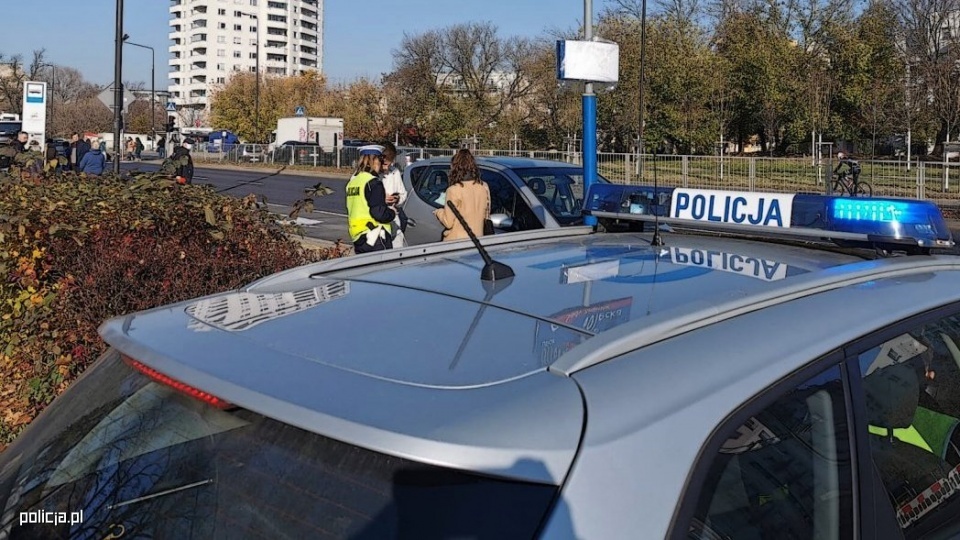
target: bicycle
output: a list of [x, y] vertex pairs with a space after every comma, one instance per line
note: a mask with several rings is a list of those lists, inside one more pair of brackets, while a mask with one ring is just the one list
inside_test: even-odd
[[836, 174], [836, 177], [832, 185], [832, 193], [842, 195], [847, 195], [854, 197], [872, 197], [872, 187], [868, 182], [862, 181], [855, 177], [849, 178], [849, 173], [845, 171]]

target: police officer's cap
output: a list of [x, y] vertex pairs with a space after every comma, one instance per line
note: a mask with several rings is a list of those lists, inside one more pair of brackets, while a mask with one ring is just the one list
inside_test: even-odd
[[382, 155], [383, 151], [383, 147], [379, 145], [368, 145], [359, 147], [359, 155]]

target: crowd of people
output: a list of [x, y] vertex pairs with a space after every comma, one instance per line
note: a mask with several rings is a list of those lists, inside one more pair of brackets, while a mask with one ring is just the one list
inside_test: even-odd
[[[101, 176], [107, 168], [106, 164], [113, 157], [108, 153], [106, 141], [98, 137], [83, 137], [77, 132], [72, 134], [67, 145], [59, 145], [53, 140], [48, 138], [43, 148], [36, 139], [31, 140], [27, 132], [19, 131], [13, 140], [5, 145], [0, 145], [0, 170], [9, 167], [14, 161], [17, 155], [26, 152], [42, 153], [42, 170], [56, 172], [67, 171], [94, 176]], [[193, 165], [190, 151], [193, 140], [187, 139], [176, 146], [169, 158], [166, 157], [165, 137], [161, 136], [157, 142], [158, 158], [165, 159], [162, 169], [169, 170], [170, 176], [182, 184], [192, 183], [193, 173]], [[140, 137], [127, 137], [121, 149], [120, 158], [140, 162], [145, 147]]]
[[[402, 208], [407, 197], [399, 169], [395, 165], [397, 151], [394, 145], [388, 142], [383, 145], [370, 145], [361, 148], [357, 167], [346, 188], [346, 202], [348, 214], [348, 230], [356, 253], [367, 253], [406, 246], [403, 233], [408, 223]], [[433, 213], [444, 227], [442, 240], [449, 241], [469, 238], [470, 232], [478, 237], [492, 232], [492, 226], [489, 222], [491, 203], [490, 188], [481, 180], [479, 169], [471, 152], [461, 148], [453, 158], [443, 205]]]

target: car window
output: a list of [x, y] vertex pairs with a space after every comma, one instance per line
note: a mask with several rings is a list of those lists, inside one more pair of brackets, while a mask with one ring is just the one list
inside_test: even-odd
[[531, 230], [543, 228], [543, 223], [539, 220], [511, 181], [500, 173], [489, 169], [481, 168], [481, 179], [488, 185], [491, 195], [491, 214], [501, 213], [510, 216], [513, 221], [511, 231]]
[[[0, 459], [0, 504], [4, 504], [0, 528], [12, 538], [102, 538], [121, 529], [131, 538], [531, 538], [557, 495], [557, 486], [506, 480], [430, 465], [372, 451], [309, 432], [241, 408], [217, 408], [195, 397], [190, 388], [125, 362], [114, 353], [101, 360], [59, 400]], [[83, 513], [78, 523], [37, 523], [18, 516], [39, 512]]]
[[445, 200], [445, 194], [448, 184], [449, 165], [442, 166], [421, 167], [413, 171], [423, 170], [411, 174], [411, 183], [416, 194], [425, 202], [437, 208], [441, 207]]
[[688, 532], [688, 538], [711, 540], [723, 538], [750, 539], [845, 539], [853, 536], [852, 480], [849, 436], [843, 388], [839, 367], [832, 368], [794, 388], [742, 422], [722, 432], [719, 450], [708, 457], [711, 461]]
[[[583, 180], [583, 168], [567, 167], [539, 167], [537, 168], [514, 169], [514, 173], [518, 175], [537, 197], [542, 205], [563, 225], [568, 225], [582, 222]], [[598, 182], [609, 183], [606, 179], [598, 176]]]
[[960, 315], [950, 315], [925, 324], [918, 324], [860, 354], [858, 358], [862, 376], [871, 454], [905, 538], [952, 537], [960, 533], [960, 394]]

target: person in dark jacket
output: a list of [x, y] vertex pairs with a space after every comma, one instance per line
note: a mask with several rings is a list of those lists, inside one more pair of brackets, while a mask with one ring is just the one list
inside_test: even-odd
[[90, 149], [90, 144], [81, 138], [79, 133], [76, 132], [72, 134], [71, 139], [69, 157], [70, 165], [73, 170], [79, 171], [79, 164], [83, 157]]
[[26, 151], [29, 135], [24, 131], [19, 131], [16, 138], [11, 144], [16, 153], [20, 153]]
[[106, 160], [105, 156], [98, 146], [100, 145], [93, 145], [92, 149], [85, 153], [79, 164], [79, 168], [77, 172], [84, 173], [89, 175], [98, 176], [104, 173]]
[[169, 158], [166, 159], [162, 167], [164, 173], [174, 177], [179, 184], [192, 184], [192, 180], [194, 175], [194, 167], [190, 153], [193, 143], [193, 139], [185, 139], [182, 144], [174, 149]]

